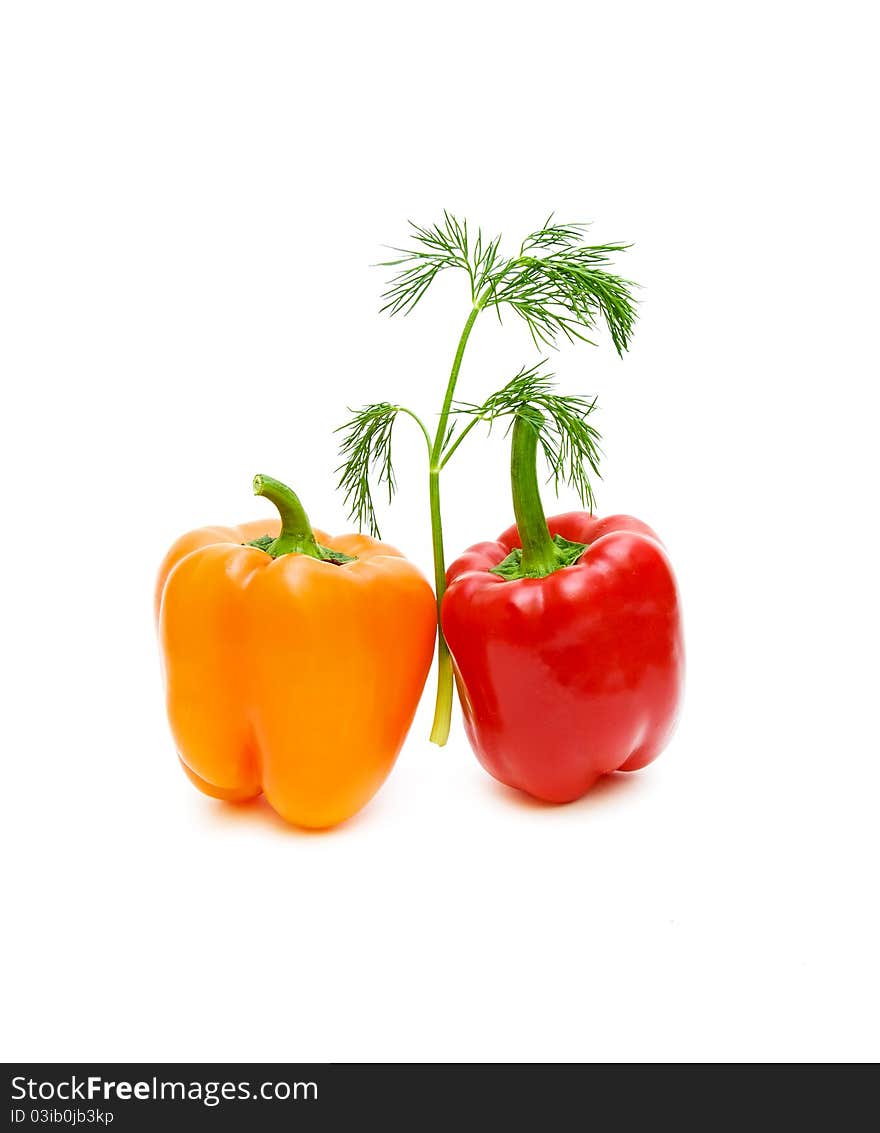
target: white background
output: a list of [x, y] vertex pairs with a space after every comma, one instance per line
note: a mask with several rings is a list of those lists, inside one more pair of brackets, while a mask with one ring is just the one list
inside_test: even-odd
[[[877, 1059], [877, 787], [877, 221], [875, 65], [866, 4], [419, 4], [154, 3], [5, 3], [0, 23], [3, 594], [3, 1057], [26, 1059], [520, 1060]], [[608, 345], [564, 349], [552, 361], [565, 390], [599, 393], [606, 457], [598, 507], [640, 515], [663, 535], [678, 570], [685, 606], [690, 678], [681, 729], [657, 764], [561, 810], [533, 804], [490, 781], [472, 757], [458, 721], [445, 751], [427, 744], [433, 680], [395, 772], [373, 803], [346, 827], [315, 837], [285, 827], [262, 804], [230, 809], [198, 795], [179, 772], [165, 721], [151, 614], [153, 573], [169, 542], [188, 527], [270, 514], [249, 492], [259, 470], [294, 483], [319, 527], [345, 530], [332, 431], [349, 405], [389, 398], [434, 415], [468, 303], [462, 279], [447, 278], [407, 321], [378, 317], [381, 244], [402, 241], [407, 217], [431, 223], [446, 206], [517, 240], [548, 214], [592, 220], [595, 240], [633, 240], [622, 268], [644, 288], [633, 350], [621, 363]], [[453, 553], [507, 525], [506, 446], [500, 434], [464, 446], [444, 482], [447, 547]], [[401, 494], [384, 516], [386, 537], [430, 570], [424, 467], [418, 436], [401, 421], [396, 442]], [[476, 400], [536, 357], [523, 327], [484, 319], [474, 333], [459, 392]]]

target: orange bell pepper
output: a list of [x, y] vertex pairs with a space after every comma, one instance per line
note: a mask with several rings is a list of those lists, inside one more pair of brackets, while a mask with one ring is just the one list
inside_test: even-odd
[[312, 529], [295, 493], [270, 477], [257, 476], [253, 490], [278, 506], [281, 521], [255, 521], [235, 528], [208, 527], [186, 534], [173, 545], [161, 566], [156, 589], [156, 612], [170, 725], [185, 773], [200, 790], [215, 798], [239, 802], [264, 793], [269, 804], [287, 821], [310, 829], [332, 826], [350, 817], [371, 799], [391, 770], [413, 718], [431, 662], [436, 623], [434, 596], [424, 576], [393, 547], [357, 533], [333, 538]]

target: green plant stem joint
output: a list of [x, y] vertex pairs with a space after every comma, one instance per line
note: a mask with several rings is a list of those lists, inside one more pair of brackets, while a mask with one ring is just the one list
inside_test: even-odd
[[253, 494], [269, 499], [278, 509], [281, 519], [281, 531], [277, 537], [263, 536], [244, 545], [255, 547], [276, 558], [289, 554], [303, 554], [321, 561], [340, 566], [356, 558], [331, 549], [317, 543], [307, 515], [297, 495], [286, 484], [265, 475], [256, 475], [253, 482]]
[[547, 524], [541, 501], [537, 475], [537, 449], [541, 417], [537, 412], [531, 410], [516, 417], [512, 432], [511, 457], [511, 483], [515, 516], [522, 547], [512, 550], [506, 558], [491, 571], [506, 581], [528, 578], [541, 578], [577, 562], [587, 548], [586, 544], [569, 541], [559, 535], [551, 536]]

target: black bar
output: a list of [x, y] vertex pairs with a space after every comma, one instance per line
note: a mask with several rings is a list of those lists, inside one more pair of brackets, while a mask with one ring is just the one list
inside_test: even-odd
[[809, 1116], [810, 1128], [857, 1129], [866, 1112], [874, 1112], [877, 1065], [689, 1065], [312, 1064], [34, 1063], [5, 1065], [7, 1127], [15, 1129], [156, 1130], [166, 1122], [192, 1130], [294, 1130], [379, 1128], [417, 1130], [446, 1120], [451, 1128], [530, 1127], [537, 1131], [573, 1128], [642, 1128], [645, 1123], [698, 1128], [788, 1128], [799, 1112]]

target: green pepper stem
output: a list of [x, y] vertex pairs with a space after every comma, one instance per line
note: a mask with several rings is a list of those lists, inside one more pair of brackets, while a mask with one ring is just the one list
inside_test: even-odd
[[253, 482], [254, 494], [268, 499], [277, 507], [281, 518], [281, 531], [267, 550], [273, 557], [293, 553], [304, 554], [317, 559], [324, 557], [316, 541], [307, 515], [299, 499], [293, 490], [283, 483], [269, 476], [256, 475]]
[[522, 547], [521, 570], [524, 577], [543, 577], [560, 568], [559, 552], [550, 535], [541, 501], [537, 473], [538, 421], [518, 414], [513, 425], [511, 451], [511, 482], [514, 512]]

